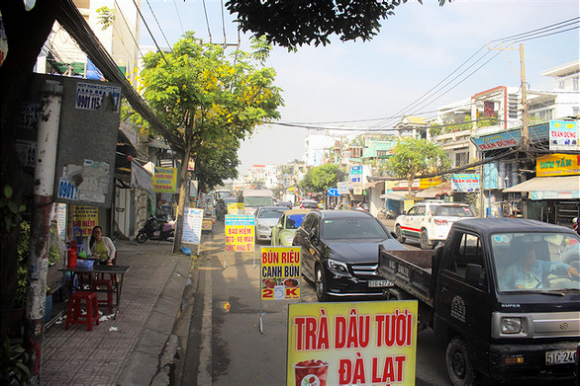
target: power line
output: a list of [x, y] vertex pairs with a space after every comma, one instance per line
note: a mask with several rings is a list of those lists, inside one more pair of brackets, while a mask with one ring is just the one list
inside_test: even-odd
[[206, 22], [208, 29], [209, 39], [209, 43], [212, 44], [212, 37], [210, 24], [208, 16], [206, 4], [205, 0], [203, 0], [203, 5], [205, 14]]
[[138, 44], [137, 40], [132, 31], [132, 29], [129, 25], [125, 16], [120, 6], [117, 1], [118, 0], [115, 0], [116, 7], [119, 11], [128, 30], [142, 58], [143, 54], [140, 49], [139, 42]]
[[165, 56], [163, 51], [161, 50], [146, 21], [140, 9], [135, 0], [133, 0], [133, 2], [142, 20], [145, 25], [147, 30], [153, 41], [158, 51], [161, 55], [165, 62], [169, 65], [169, 64]]
[[178, 18], [182, 33], [183, 35], [184, 31], [183, 26], [181, 21], [179, 12], [177, 8], [175, 0], [174, 1], [174, 5], [176, 13]]
[[157, 18], [156, 15], [151, 6], [149, 0], [146, 0], [148, 6], [156, 22], [161, 33], [164, 38], [169, 49], [172, 51], [172, 47], [168, 41], [165, 35]]

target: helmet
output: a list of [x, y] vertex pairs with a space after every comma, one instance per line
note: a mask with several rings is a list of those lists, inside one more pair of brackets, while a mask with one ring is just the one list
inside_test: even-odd
[[578, 216], [577, 218], [576, 216], [575, 219], [574, 217], [572, 221], [573, 223], [574, 224], [578, 224], [579, 220]]

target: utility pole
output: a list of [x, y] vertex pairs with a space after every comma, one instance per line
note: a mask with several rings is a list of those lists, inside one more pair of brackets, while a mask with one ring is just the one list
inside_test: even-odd
[[[522, 94], [521, 98], [522, 110], [522, 126], [521, 133], [522, 141], [521, 146], [523, 149], [527, 149], [529, 142], [529, 118], [528, 114], [529, 104], [527, 98], [527, 86], [525, 68], [524, 48], [524, 44], [520, 43], [519, 47], [520, 57], [520, 69], [519, 73], [521, 81], [521, 86]], [[488, 45], [488, 50], [498, 50], [503, 54], [503, 50], [517, 50], [513, 46], [505, 47], [498, 45], [496, 47], [492, 47]], [[508, 62], [516, 72], [518, 72], [511, 62], [504, 56]], [[507, 105], [503, 107], [507, 110]]]

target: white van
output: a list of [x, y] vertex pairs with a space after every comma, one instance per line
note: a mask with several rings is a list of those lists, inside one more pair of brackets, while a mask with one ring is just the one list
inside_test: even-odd
[[243, 203], [244, 202], [245, 214], [253, 214], [259, 207], [266, 206], [274, 206], [274, 197], [272, 191], [265, 189], [246, 189], [238, 192], [237, 201]]

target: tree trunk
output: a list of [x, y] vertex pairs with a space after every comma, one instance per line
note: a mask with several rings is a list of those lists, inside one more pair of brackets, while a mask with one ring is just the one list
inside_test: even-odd
[[[16, 153], [16, 136], [22, 103], [27, 89], [24, 85], [28, 83], [38, 55], [52, 28], [58, 11], [58, 2], [54, 0], [37, 2], [33, 10], [26, 12], [22, 1], [1, 1], [0, 8], [8, 42], [8, 52], [0, 70], [0, 122], [1, 139], [0, 143], [2, 156], [1, 167], [1, 188], [3, 193], [5, 186], [10, 185], [13, 190], [12, 200], [19, 206], [22, 202], [30, 209], [31, 202], [24, 202], [23, 196], [24, 192], [23, 168]], [[1, 249], [0, 292], [1, 306], [0, 337], [4, 337], [8, 323], [15, 291], [17, 286], [17, 242], [19, 229], [18, 225], [7, 232], [2, 228], [0, 237]]]
[[187, 171], [190, 158], [191, 145], [187, 145], [182, 159], [180, 175], [179, 176], [179, 195], [177, 213], [175, 233], [173, 247], [173, 253], [177, 252], [181, 250], [181, 242], [183, 231], [184, 211], [187, 200], [187, 185], [189, 182], [188, 175], [188, 171]]

